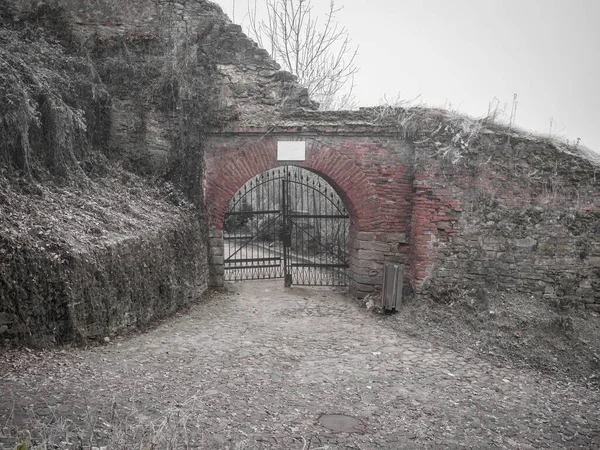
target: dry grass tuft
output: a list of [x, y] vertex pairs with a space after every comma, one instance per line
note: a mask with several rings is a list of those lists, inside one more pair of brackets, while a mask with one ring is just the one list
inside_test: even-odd
[[18, 428], [10, 423], [4, 425], [3, 441], [8, 442], [12, 440], [17, 447], [26, 450], [44, 450], [54, 448], [67, 449], [106, 450], [170, 450], [196, 448], [201, 447], [205, 439], [202, 428], [199, 404], [195, 396], [185, 402], [177, 405], [159, 414], [153, 414], [146, 410], [133, 409], [118, 406], [116, 400], [101, 409], [93, 409], [89, 407], [83, 416], [71, 419], [55, 414], [52, 407], [48, 407], [52, 412], [50, 416], [43, 417], [32, 411], [29, 429]]

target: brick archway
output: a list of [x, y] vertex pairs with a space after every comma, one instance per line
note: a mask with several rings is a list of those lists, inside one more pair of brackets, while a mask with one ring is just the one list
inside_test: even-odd
[[[409, 167], [409, 152], [404, 148], [392, 148], [379, 135], [376, 141], [366, 136], [354, 137], [331, 135], [302, 134], [295, 131], [277, 134], [252, 132], [217, 134], [210, 139], [206, 149], [205, 202], [209, 216], [211, 257], [211, 283], [217, 287], [223, 284], [224, 263], [223, 246], [223, 218], [230, 201], [239, 189], [254, 176], [284, 164], [294, 164], [314, 172], [330, 183], [342, 199], [350, 217], [349, 251], [350, 255], [349, 267], [350, 288], [353, 295], [360, 297], [381, 288], [384, 261], [404, 262], [408, 251], [408, 239], [412, 207], [410, 197], [412, 190]], [[277, 144], [279, 140], [304, 140], [306, 144], [306, 159], [301, 162], [277, 161]]]
[[[228, 158], [225, 153], [213, 156], [207, 160], [207, 171], [205, 197], [211, 228], [221, 231], [223, 224], [223, 217], [231, 199], [244, 184], [254, 176], [284, 164], [276, 159], [277, 140], [270, 140], [251, 144], [237, 150], [234, 158]], [[346, 156], [340, 154], [333, 149], [328, 148], [317, 151], [313, 148], [308, 148], [306, 161], [292, 164], [303, 167], [314, 172], [328, 181], [341, 197], [349, 213], [354, 231], [373, 231], [376, 227], [380, 213], [378, 194], [360, 168]]]

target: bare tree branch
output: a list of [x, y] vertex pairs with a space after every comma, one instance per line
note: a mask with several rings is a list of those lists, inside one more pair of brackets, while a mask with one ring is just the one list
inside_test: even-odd
[[264, 0], [267, 13], [265, 19], [259, 20], [257, 16], [257, 0], [254, 0], [254, 5], [249, 7], [248, 14], [249, 22], [248, 31], [261, 47], [266, 48], [274, 59], [281, 64], [284, 69], [296, 75], [300, 83], [307, 88], [310, 97], [320, 103], [322, 109], [347, 109], [354, 106], [353, 94], [354, 84], [354, 75], [359, 71], [355, 63], [359, 48], [353, 46], [347, 29], [337, 22], [335, 16], [341, 9], [335, 7], [335, 0], [330, 0], [326, 19], [322, 24], [313, 14], [312, 0]]

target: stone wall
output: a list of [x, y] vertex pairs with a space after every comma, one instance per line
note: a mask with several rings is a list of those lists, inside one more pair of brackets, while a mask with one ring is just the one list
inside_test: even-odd
[[[164, 72], [170, 64], [175, 72], [181, 72], [181, 59], [188, 51], [186, 66], [210, 64], [209, 70], [196, 70], [197, 77], [206, 78], [206, 85], [195, 89], [203, 89], [215, 104], [212, 125], [218, 127], [232, 119], [247, 125], [271, 123], [284, 114], [301, 109], [314, 110], [319, 106], [309, 99], [307, 90], [299, 86], [294, 75], [280, 70], [279, 64], [272, 60], [267, 52], [245, 35], [239, 25], [233, 24], [218, 5], [206, 0], [120, 0], [55, 0], [67, 10], [75, 34], [94, 59], [103, 80], [108, 86], [112, 96], [111, 132], [109, 145], [131, 164], [127, 167], [146, 173], [164, 171], [174, 149], [172, 135], [178, 134], [177, 117], [186, 112], [176, 108], [164, 111], [151, 90], [165, 80]], [[17, 15], [31, 7], [31, 0], [8, 0]], [[54, 25], [48, 21], [39, 25], [50, 28]], [[142, 83], [141, 78], [147, 78], [150, 82]]]
[[16, 247], [0, 240], [3, 250], [0, 260], [2, 271], [0, 275], [0, 334], [4, 337], [11, 337], [30, 345], [45, 346], [115, 335], [129, 327], [143, 327], [156, 320], [169, 315], [198, 298], [207, 289], [208, 273], [204, 232], [196, 218], [190, 218], [141, 236], [135, 235], [101, 245], [90, 251], [74, 252], [63, 248], [57, 257], [49, 258], [46, 250], [39, 246]]
[[304, 112], [288, 114], [271, 127], [233, 126], [212, 135], [207, 148], [206, 198], [213, 236], [211, 244], [218, 256], [213, 282], [220, 283], [222, 272], [222, 218], [228, 203], [238, 189], [252, 176], [283, 163], [275, 160], [277, 140], [306, 140], [307, 158], [301, 165], [316, 171], [336, 187], [351, 216], [350, 249], [351, 289], [359, 297], [381, 289], [383, 261], [404, 262], [407, 267], [407, 287], [420, 295], [452, 296], [465, 289], [481, 287], [511, 289], [567, 304], [584, 304], [593, 309], [599, 308], [600, 188], [597, 179], [600, 163], [580, 149], [521, 134], [435, 110], [396, 110], [390, 120], [382, 120], [381, 110], [365, 110], [354, 112]]
[[[303, 165], [326, 177], [337, 188], [351, 215], [351, 266], [353, 291], [359, 295], [380, 288], [382, 263], [385, 259], [407, 263], [410, 284], [419, 293], [435, 295], [466, 285], [489, 285], [592, 305], [598, 305], [598, 184], [595, 177], [598, 165], [579, 151], [502, 129], [433, 110], [375, 109], [344, 113], [311, 112], [316, 108], [290, 74], [279, 70], [279, 66], [243, 34], [240, 27], [231, 23], [216, 5], [202, 0], [145, 2], [129, 0], [133, 7], [107, 1], [63, 0], [69, 4], [82, 33], [125, 36], [136, 42], [152, 41], [153, 33], [160, 33], [166, 22], [197, 36], [198, 51], [214, 58], [222, 120], [215, 123], [207, 154], [205, 197], [211, 219], [211, 240], [214, 259], [213, 282], [218, 283], [222, 252], [219, 248], [222, 214], [234, 192], [253, 176], [276, 165], [275, 150], [277, 139], [305, 139], [309, 144], [308, 159]], [[144, 146], [164, 155], [172, 151], [159, 136], [166, 127], [150, 113]], [[131, 119], [136, 113], [117, 103], [118, 112]], [[115, 114], [115, 130], [122, 123], [119, 114]], [[119, 130], [115, 135], [129, 135]]]
[[[209, 48], [214, 45], [206, 34], [217, 27], [186, 29], [186, 19], [175, 2], [87, 0], [61, 0], [71, 21], [67, 22], [59, 9], [33, 6], [33, 20], [69, 52], [83, 48], [93, 68], [95, 82], [108, 92], [107, 111], [102, 111], [102, 130], [94, 130], [95, 122], [85, 117], [90, 133], [107, 130], [93, 142], [97, 148], [89, 149], [87, 165], [98, 165], [91, 176], [78, 184], [56, 187], [50, 179], [22, 193], [17, 181], [10, 196], [2, 197], [2, 212], [15, 218], [0, 229], [0, 336], [14, 337], [34, 345], [45, 345], [114, 334], [129, 326], [141, 326], [172, 313], [200, 295], [207, 287], [208, 272], [206, 219], [200, 202], [190, 207], [189, 200], [201, 200], [202, 150], [201, 133], [189, 123], [203, 123], [204, 118], [187, 113], [195, 108], [179, 104], [165, 105], [165, 97], [154, 95], [169, 82], [168, 75], [185, 76], [187, 80], [216, 91], [211, 57], [203, 55], [200, 43], [203, 35]], [[206, 1], [189, 2], [190, 17], [196, 14], [208, 23], [228, 23], [219, 8]], [[129, 170], [149, 177], [145, 181], [121, 169], [107, 170], [105, 156]], [[167, 64], [184, 60], [198, 65], [181, 70], [176, 65], [170, 74], [162, 70]], [[32, 1], [9, 1], [17, 13], [28, 14]], [[191, 44], [183, 58], [177, 49], [167, 47], [182, 42]], [[173, 189], [173, 183], [188, 194], [187, 200]], [[201, 105], [213, 106], [210, 99]], [[161, 187], [152, 186], [157, 179]]]
[[[177, 127], [179, 116], [186, 113], [181, 106], [164, 109], [152, 93], [152, 89], [169, 78], [167, 66], [172, 65], [175, 72], [173, 79], [184, 70], [180, 67], [183, 63], [192, 74], [189, 78], [203, 78], [205, 83], [196, 83], [192, 99], [205, 96], [213, 112], [210, 120], [212, 127], [219, 127], [233, 119], [245, 124], [268, 124], [284, 114], [300, 109], [316, 109], [318, 105], [310, 100], [306, 89], [297, 84], [296, 77], [285, 71], [261, 48], [244, 34], [240, 26], [232, 23], [217, 4], [204, 0], [125, 0], [117, 2], [109, 0], [58, 0], [69, 12], [76, 33], [89, 49], [98, 65], [98, 71], [112, 93], [112, 107], [110, 147], [129, 163], [128, 168], [146, 173], [159, 173], [166, 170], [169, 160], [176, 151], [172, 137], [182, 133]], [[139, 87], [141, 78], [148, 78], [149, 82]], [[18, 2], [22, 9], [28, 2]], [[173, 45], [165, 49], [165, 42]]]
[[[204, 0], [159, 1], [61, 0], [72, 14], [77, 34], [95, 50], [99, 61], [110, 63], [114, 48], [134, 49], [142, 62], [165, 60], [154, 47], [166, 33], [184, 36], [198, 61], [210, 61], [210, 71], [200, 73], [214, 75], [216, 102], [208, 143], [197, 142], [196, 154], [206, 151], [205, 192], [197, 195], [199, 206], [204, 200], [210, 217], [211, 283], [222, 284], [222, 218], [230, 199], [244, 183], [257, 174], [281, 164], [275, 158], [278, 139], [307, 141], [307, 160], [300, 164], [324, 176], [337, 189], [351, 216], [351, 275], [353, 292], [359, 296], [380, 289], [383, 261], [404, 262], [408, 267], [408, 283], [418, 294], [440, 296], [477, 285], [511, 289], [562, 302], [584, 304], [598, 310], [600, 188], [597, 179], [599, 162], [575, 147], [564, 146], [444, 112], [422, 108], [374, 108], [353, 112], [318, 112], [292, 74], [283, 71], [212, 3]], [[172, 126], [184, 112], [180, 107], [167, 114], [151, 102], [135, 103], [127, 90], [114, 93], [111, 144], [118, 150], [149, 157], [156, 172], [178, 148], [172, 134], [186, 134], [186, 123], [176, 131]], [[103, 55], [97, 42], [105, 44]]]
[[[420, 155], [415, 172], [415, 195], [411, 236], [413, 279], [419, 293], [450, 299], [464, 290], [482, 288], [516, 291], [555, 302], [562, 306], [584, 305], [593, 310], [600, 309], [600, 213], [600, 165], [594, 157], [576, 149], [543, 139], [498, 130], [493, 133], [480, 133], [468, 147], [440, 145], [445, 136], [439, 136], [438, 142], [428, 141], [415, 144], [415, 152]], [[452, 136], [447, 136], [445, 142], [452, 142]]]

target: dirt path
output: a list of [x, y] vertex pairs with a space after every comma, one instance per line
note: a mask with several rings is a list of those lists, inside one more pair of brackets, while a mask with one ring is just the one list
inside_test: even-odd
[[534, 373], [495, 367], [473, 356], [457, 353], [396, 333], [349, 298], [331, 291], [303, 288], [284, 289], [279, 281], [229, 285], [227, 293], [219, 293], [152, 331], [88, 350], [0, 355], [0, 420], [5, 448], [14, 448], [16, 430], [32, 430], [58, 442], [58, 448], [80, 448], [91, 440], [87, 433], [94, 429], [93, 445], [115, 448], [151, 448], [184, 448], [207, 449], [302, 449], [543, 448], [600, 448], [600, 393]]

